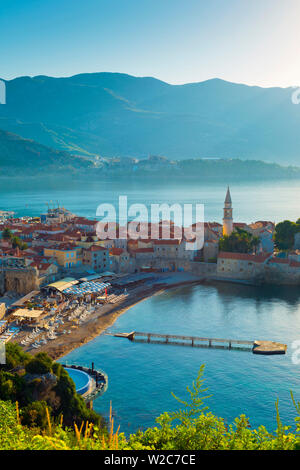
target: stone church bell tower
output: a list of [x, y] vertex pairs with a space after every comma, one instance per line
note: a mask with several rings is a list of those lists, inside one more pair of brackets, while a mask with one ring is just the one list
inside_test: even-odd
[[225, 200], [224, 207], [223, 228], [223, 235], [230, 235], [233, 231], [233, 225], [232, 210], [233, 212], [232, 206], [232, 202], [229, 187], [228, 187]]

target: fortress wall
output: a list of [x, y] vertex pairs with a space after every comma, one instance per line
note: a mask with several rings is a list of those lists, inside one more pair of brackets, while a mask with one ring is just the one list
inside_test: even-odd
[[6, 269], [4, 272], [5, 279], [4, 284], [4, 291], [13, 291], [19, 294], [26, 294], [34, 290], [39, 290], [39, 279], [37, 270], [33, 268], [17, 269], [12, 268], [10, 269]]

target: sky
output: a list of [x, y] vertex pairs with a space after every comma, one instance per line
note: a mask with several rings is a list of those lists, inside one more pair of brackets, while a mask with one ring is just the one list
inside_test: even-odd
[[120, 72], [138, 76], [152, 76], [173, 84], [197, 82], [216, 77], [234, 82], [266, 87], [275, 86], [283, 87], [300, 85], [300, 62], [298, 50], [300, 42], [300, 0], [58, 0], [0, 0], [0, 77], [7, 80], [19, 76], [30, 75], [70, 76], [78, 73], [95, 72]]

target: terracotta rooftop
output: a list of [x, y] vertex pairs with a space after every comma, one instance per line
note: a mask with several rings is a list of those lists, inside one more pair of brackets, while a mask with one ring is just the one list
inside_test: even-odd
[[109, 251], [110, 254], [114, 256], [118, 256], [122, 254], [124, 250], [120, 248], [111, 248]]
[[290, 266], [293, 267], [300, 267], [300, 262], [299, 262], [292, 260], [290, 262]]
[[155, 240], [153, 241], [155, 245], [178, 245], [180, 244], [182, 240], [176, 239], [167, 239], [163, 240]]
[[133, 251], [136, 253], [153, 253], [154, 251], [154, 249], [152, 248], [137, 248], [137, 249]]
[[106, 251], [107, 249], [107, 248], [97, 245], [93, 245], [88, 248], [85, 248], [85, 251], [90, 251], [94, 252], [99, 251]]
[[271, 255], [271, 253], [259, 254], [256, 255], [243, 253], [222, 252], [220, 252], [218, 256], [218, 258], [227, 259], [250, 261], [257, 263], [262, 263], [266, 261]]
[[287, 258], [272, 257], [269, 261], [270, 263], [283, 264], [290, 264], [290, 260]]

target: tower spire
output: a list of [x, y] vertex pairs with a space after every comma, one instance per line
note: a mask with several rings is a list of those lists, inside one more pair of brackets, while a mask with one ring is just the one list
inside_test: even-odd
[[225, 200], [225, 204], [232, 204], [231, 196], [230, 191], [229, 185], [227, 188], [227, 191]]
[[223, 228], [223, 235], [230, 235], [233, 231], [233, 222], [232, 211], [233, 211], [232, 207], [232, 203], [230, 191], [229, 186], [228, 186], [224, 204]]

